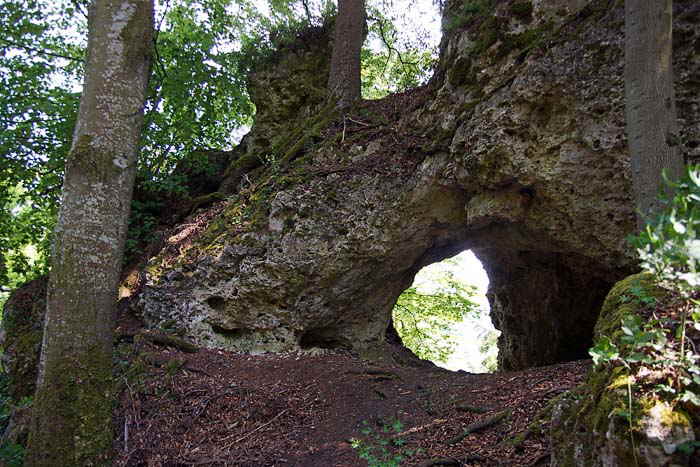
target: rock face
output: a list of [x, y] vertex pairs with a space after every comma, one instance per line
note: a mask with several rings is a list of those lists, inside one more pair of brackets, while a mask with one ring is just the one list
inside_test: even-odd
[[[450, 3], [445, 7], [440, 63], [434, 79], [426, 88], [358, 105], [347, 116], [338, 116], [324, 102], [322, 89], [327, 71], [327, 49], [317, 41], [302, 41], [253, 77], [251, 94], [259, 111], [254, 129], [231, 163], [221, 189], [228, 197], [172, 232], [162, 252], [151, 260], [137, 307], [150, 327], [174, 327], [201, 345], [250, 352], [346, 347], [370, 358], [382, 359], [393, 304], [421, 267], [471, 248], [484, 264], [489, 276], [493, 323], [504, 332], [499, 342], [501, 368], [516, 369], [586, 356], [598, 312], [609, 287], [635, 267], [624, 240], [634, 227], [624, 126], [623, 39], [624, 10], [616, 1], [557, 1], [515, 1]], [[697, 12], [690, 2], [676, 2], [679, 37], [674, 53], [684, 154], [691, 159], [700, 156], [700, 108]]]
[[44, 315], [46, 304], [47, 281], [45, 277], [29, 282], [13, 292], [3, 308], [3, 321], [0, 330], [0, 347], [3, 351], [1, 360], [4, 369], [10, 378], [9, 385], [9, 396], [16, 402], [28, 397], [32, 397], [34, 393], [42, 336]]
[[[621, 366], [611, 369], [601, 365], [592, 369], [584, 385], [574, 391], [565, 394], [553, 408], [551, 429], [552, 466], [584, 466], [588, 467], [637, 466], [641, 467], [695, 465], [689, 463], [689, 455], [678, 448], [682, 444], [695, 442], [695, 428], [700, 422], [696, 406], [695, 417], [681, 408], [682, 404], [671, 404], [658, 398], [658, 394], [647, 394], [641, 387], [654, 387], [653, 378], [658, 377], [651, 372], [636, 371], [633, 378], [634, 396], [628, 395], [628, 372]], [[638, 274], [619, 281], [607, 297], [595, 330], [595, 339], [606, 336], [621, 349], [626, 348], [619, 342], [622, 335], [621, 319], [639, 312], [639, 305], [625, 297], [633, 297], [632, 288], [642, 288], [646, 295], [661, 298], [665, 292], [655, 286], [650, 275]], [[632, 414], [633, 435], [630, 434], [630, 423], [626, 417], [627, 412]], [[631, 435], [635, 438], [634, 445], [630, 442]], [[651, 380], [645, 383], [645, 377]]]
[[43, 277], [29, 282], [13, 292], [3, 308], [2, 323], [0, 330], [0, 342], [2, 367], [8, 378], [9, 414], [8, 424], [0, 437], [0, 445], [26, 444], [31, 410], [30, 398], [34, 395], [42, 336], [44, 316], [46, 304], [47, 279]]

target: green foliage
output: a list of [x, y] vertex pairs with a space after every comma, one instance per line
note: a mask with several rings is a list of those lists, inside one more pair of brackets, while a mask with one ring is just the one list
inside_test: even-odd
[[[48, 233], [53, 226], [64, 164], [77, 111], [78, 97], [72, 86], [82, 73], [82, 43], [66, 31], [85, 31], [85, 19], [76, 8], [76, 3], [65, 0], [0, 0], [0, 26], [4, 33], [0, 41], [0, 181], [0, 250], [6, 267], [0, 267], [0, 287], [8, 289], [41, 273], [45, 266], [44, 257], [49, 245]], [[38, 262], [32, 262], [24, 249], [29, 245], [36, 245], [39, 253]]]
[[456, 343], [451, 336], [451, 326], [461, 321], [468, 314], [479, 315], [477, 305], [469, 299], [475, 294], [475, 287], [463, 283], [455, 278], [453, 272], [447, 271], [440, 276], [435, 278], [435, 287], [427, 293], [415, 287], [411, 287], [401, 294], [393, 310], [393, 318], [395, 327], [405, 346], [410, 348], [418, 357], [436, 362], [445, 362], [454, 351]]
[[242, 125], [250, 124], [253, 108], [246, 91], [247, 68], [241, 53], [233, 46], [244, 30], [258, 21], [257, 15], [244, 3], [239, 4], [231, 0], [180, 0], [167, 3], [159, 19], [156, 47], [156, 58], [150, 83], [150, 92], [146, 107], [142, 157], [140, 161], [141, 177], [147, 180], [163, 180], [186, 155], [198, 149], [211, 147], [230, 148], [234, 143], [235, 130]]
[[24, 447], [18, 444], [2, 444], [0, 447], [0, 461], [8, 467], [21, 467], [23, 464], [25, 449]]
[[689, 441], [678, 445], [677, 449], [681, 452], [687, 455], [692, 455], [696, 451], [700, 452], [700, 441]]
[[475, 0], [461, 3], [458, 7], [450, 11], [445, 24], [445, 31], [451, 31], [462, 28], [469, 24], [477, 17], [482, 17], [490, 14], [493, 10], [493, 0]]
[[1, 371], [0, 374], [0, 432], [4, 431], [9, 420], [12, 406], [12, 399], [9, 393], [9, 375], [5, 371]]
[[[0, 374], [0, 433], [4, 432], [8, 425], [12, 411], [15, 405], [12, 399], [9, 394], [9, 375], [3, 371]], [[23, 465], [24, 451], [23, 445], [11, 443], [0, 444], [0, 463], [5, 466], [10, 467], [20, 467]], [[20, 409], [25, 408], [30, 406], [32, 402], [31, 398], [26, 397], [21, 400], [16, 405]]]
[[498, 354], [498, 349], [497, 345], [498, 337], [498, 332], [494, 330], [487, 333], [479, 349], [480, 352], [484, 357], [481, 363], [484, 368], [490, 373], [495, 373], [498, 369], [498, 362], [497, 358]]
[[630, 304], [639, 312], [626, 314], [622, 319], [620, 336], [616, 340], [607, 335], [599, 339], [590, 351], [595, 365], [623, 366], [629, 375], [629, 391], [631, 400], [633, 382], [638, 391], [669, 402], [674, 406], [679, 404], [700, 409], [700, 354], [693, 341], [700, 339], [700, 240], [696, 237], [700, 227], [700, 167], [689, 167], [686, 176], [678, 182], [669, 183], [676, 193], [659, 217], [647, 225], [644, 231], [629, 240], [637, 249], [643, 269], [653, 274], [655, 284], [668, 292], [659, 300], [638, 283], [629, 288], [629, 294], [620, 297], [620, 305]]
[[[0, 81], [3, 91], [0, 95], [0, 217], [13, 221], [0, 223], [0, 249], [3, 253], [0, 270], [0, 287], [8, 289], [45, 272], [50, 242], [49, 234], [55, 222], [65, 159], [69, 150], [78, 107], [86, 43], [86, 2], [67, 0], [0, 0], [0, 24], [4, 33], [0, 41]], [[146, 109], [142, 156], [139, 162], [139, 181], [163, 185], [155, 191], [176, 191], [173, 169], [195, 149], [203, 147], [227, 148], [233, 145], [235, 130], [243, 124], [248, 124], [253, 111], [245, 86], [247, 69], [240, 51], [235, 45], [243, 30], [253, 28], [260, 23], [259, 17], [247, 3], [228, 0], [176, 0], [162, 3], [156, 12], [157, 36], [155, 60]], [[141, 226], [142, 221], [153, 221], [136, 207], [132, 225], [141, 225], [138, 232], [130, 233], [131, 247], [136, 239], [146, 238], [149, 225]], [[27, 245], [35, 245], [38, 259], [32, 263], [24, 252]]]
[[637, 236], [631, 238], [631, 242], [637, 249], [643, 268], [655, 274], [662, 286], [676, 291], [687, 298], [700, 288], [700, 240], [697, 236], [700, 232], [700, 166], [688, 166], [685, 177], [677, 182], [668, 182], [669, 186], [675, 190], [675, 196], [667, 203], [667, 207], [657, 219], [647, 224], [646, 229]]
[[135, 199], [131, 203], [131, 211], [125, 247], [125, 262], [129, 262], [134, 257], [138, 254], [138, 247], [154, 240], [154, 232], [158, 222], [159, 213], [163, 203], [156, 200], [150, 200], [142, 201]]
[[431, 70], [436, 64], [437, 50], [432, 50], [421, 43], [411, 43], [401, 40], [402, 36], [399, 32], [394, 22], [380, 11], [375, 8], [370, 10], [369, 23], [368, 44], [381, 44], [379, 50], [365, 46], [361, 51], [362, 69], [362, 97], [366, 99], [378, 99], [392, 93], [404, 91], [424, 84], [430, 76]]
[[512, 3], [509, 8], [509, 12], [513, 15], [517, 17], [525, 19], [531, 16], [534, 9], [531, 1], [528, 0]]
[[363, 438], [352, 438], [350, 441], [353, 448], [361, 459], [367, 461], [369, 467], [398, 467], [402, 461], [412, 456], [418, 452], [404, 448], [406, 442], [401, 438], [396, 436], [403, 430], [403, 425], [399, 419], [382, 424], [380, 431], [376, 431], [369, 425], [367, 421], [363, 421], [361, 431]]
[[[646, 375], [638, 380], [639, 389], [653, 392], [670, 402], [684, 402], [700, 407], [700, 355], [692, 352], [682, 352], [675, 335], [680, 329], [674, 329], [674, 323], [653, 320], [644, 324], [638, 315], [628, 315], [623, 320], [621, 329], [623, 333], [617, 345], [607, 337], [602, 337], [590, 351], [595, 365], [608, 364], [624, 366], [631, 375], [641, 374]], [[700, 329], [700, 313], [696, 313], [698, 320], [693, 323]]]

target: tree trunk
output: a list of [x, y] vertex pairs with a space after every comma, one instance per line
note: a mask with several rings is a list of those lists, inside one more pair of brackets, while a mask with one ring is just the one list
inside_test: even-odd
[[365, 17], [365, 0], [338, 0], [338, 12], [335, 23], [334, 38], [328, 87], [332, 98], [337, 100], [337, 107], [346, 108], [360, 98], [361, 84], [361, 69], [360, 60], [361, 48], [364, 41]]
[[67, 160], [60, 213], [54, 236], [54, 243], [41, 357], [25, 466], [68, 466], [111, 465], [113, 389], [112, 380], [112, 344], [113, 320], [136, 164], [151, 57], [153, 30], [153, 0], [94, 0], [90, 6], [88, 48], [84, 87], [71, 150]]
[[664, 187], [661, 171], [665, 169], [670, 179], [677, 179], [682, 174], [683, 163], [678, 145], [678, 128], [673, 83], [672, 60], [672, 0], [626, 0], [626, 52], [625, 75], [627, 132], [631, 157], [633, 183], [638, 214], [638, 225], [640, 226], [662, 207], [656, 197]]

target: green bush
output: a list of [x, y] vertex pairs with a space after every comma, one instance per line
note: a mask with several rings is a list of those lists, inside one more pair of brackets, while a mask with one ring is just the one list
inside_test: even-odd
[[[9, 375], [5, 372], [0, 370], [0, 433], [3, 433], [8, 426], [14, 405], [13, 401], [9, 394]], [[22, 467], [25, 448], [19, 444], [6, 442], [0, 445], [0, 464], [9, 467]], [[29, 398], [23, 398], [17, 405], [18, 408], [25, 408], [31, 405], [33, 399]]]
[[697, 295], [700, 285], [700, 240], [698, 236], [700, 229], [700, 166], [689, 166], [685, 176], [679, 182], [667, 182], [675, 191], [674, 197], [668, 201], [666, 209], [637, 236], [630, 239], [640, 257], [642, 267], [656, 276], [661, 286], [677, 292], [698, 306]]
[[629, 293], [620, 298], [621, 304], [632, 303], [640, 313], [627, 315], [622, 319], [621, 334], [617, 339], [602, 335], [590, 352], [595, 365], [623, 366], [630, 376], [630, 400], [632, 396], [632, 382], [637, 391], [667, 401], [673, 405], [680, 404], [697, 413], [700, 408], [700, 353], [693, 341], [700, 341], [700, 240], [696, 237], [700, 229], [700, 166], [690, 166], [682, 180], [668, 183], [674, 190], [673, 198], [667, 200], [665, 209], [636, 236], [630, 237], [629, 241], [637, 250], [642, 268], [652, 275], [654, 284], [664, 292], [661, 297], [654, 296], [639, 283], [629, 289]]

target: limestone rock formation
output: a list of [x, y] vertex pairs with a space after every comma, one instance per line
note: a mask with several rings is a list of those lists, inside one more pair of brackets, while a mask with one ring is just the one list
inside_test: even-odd
[[24, 398], [33, 396], [38, 367], [39, 353], [42, 338], [43, 324], [46, 302], [46, 292], [47, 282], [45, 277], [29, 282], [13, 292], [12, 296], [5, 304], [2, 315], [3, 321], [0, 330], [0, 347], [2, 351], [1, 361], [4, 369], [10, 377], [8, 395], [17, 402]]
[[[647, 467], [673, 465], [689, 465], [689, 455], [678, 447], [696, 440], [695, 431], [700, 425], [700, 417], [695, 406], [694, 413], [683, 410], [682, 404], [671, 404], [638, 388], [645, 387], [645, 378], [650, 379], [646, 386], [653, 387], [654, 371], [634, 373], [634, 397], [629, 393], [632, 389], [628, 385], [628, 373], [621, 365], [611, 369], [601, 365], [592, 369], [584, 385], [562, 397], [553, 408], [551, 425], [552, 465], [597, 467], [612, 466], [634, 466]], [[648, 296], [661, 298], [666, 292], [656, 287], [649, 274], [638, 274], [629, 277], [615, 285], [607, 297], [595, 330], [595, 339], [606, 336], [622, 349], [620, 338], [624, 335], [621, 329], [621, 322], [625, 317], [639, 312], [639, 304], [626, 298], [633, 296], [632, 288], [642, 288]], [[634, 433], [630, 435], [630, 422]], [[626, 415], [631, 413], [631, 423]]]
[[34, 395], [42, 336], [43, 324], [46, 305], [47, 281], [44, 277], [29, 282], [15, 291], [5, 304], [2, 311], [2, 326], [0, 330], [0, 343], [2, 367], [8, 378], [9, 413], [9, 423], [0, 437], [0, 445], [13, 444], [23, 444], [27, 441], [30, 407], [29, 399]]
[[[445, 6], [440, 62], [434, 80], [425, 88], [356, 106], [348, 115], [338, 115], [324, 104], [320, 83], [325, 83], [327, 56], [319, 41], [302, 41], [267, 67], [252, 78], [252, 94], [259, 112], [252, 132], [231, 163], [221, 189], [228, 197], [171, 232], [161, 253], [150, 261], [137, 307], [150, 327], [173, 327], [200, 345], [250, 352], [346, 347], [370, 358], [383, 358], [392, 305], [421, 267], [471, 248], [484, 264], [491, 280], [489, 292], [494, 323], [503, 333], [499, 343], [502, 369], [522, 368], [586, 356], [598, 312], [609, 287], [635, 268], [624, 238], [634, 227], [623, 113], [623, 8], [615, 1], [560, 0], [556, 2], [527, 1], [471, 2], [452, 1]], [[689, 2], [676, 2], [678, 39], [674, 53], [684, 154], [690, 159], [700, 156], [700, 118], [697, 14]]]

